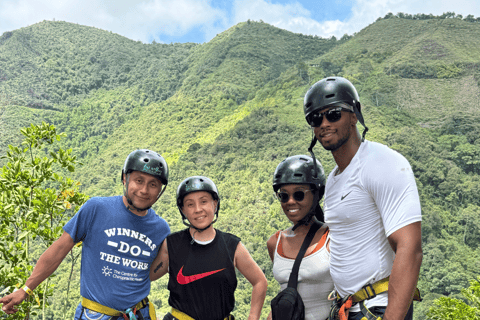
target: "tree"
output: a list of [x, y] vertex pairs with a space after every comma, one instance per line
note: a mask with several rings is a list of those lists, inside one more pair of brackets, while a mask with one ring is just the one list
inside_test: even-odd
[[462, 20], [470, 22], [475, 22], [475, 17], [472, 15], [470, 14], [468, 15]]
[[480, 319], [480, 276], [475, 280], [471, 280], [469, 289], [462, 289], [462, 295], [468, 303], [458, 299], [447, 297], [442, 297], [435, 300], [435, 306], [430, 308], [428, 313], [429, 319], [436, 320], [471, 320]]
[[[9, 150], [4, 158], [7, 162], [0, 173], [0, 291], [4, 294], [22, 286], [32, 271], [32, 259], [29, 255], [33, 242], [48, 246], [62, 234], [62, 227], [66, 219], [85, 202], [87, 197], [78, 191], [80, 183], [61, 175], [61, 171], [74, 172], [77, 163], [75, 156], [71, 155], [71, 150], [64, 150], [60, 148], [55, 152], [48, 152], [44, 145], [52, 145], [66, 134], [57, 134], [54, 126], [44, 122], [40, 125], [34, 125], [21, 129], [21, 134], [25, 137], [20, 147], [9, 145]], [[29, 319], [31, 315], [38, 313], [42, 304], [44, 312], [47, 298], [53, 294], [53, 287], [46, 282], [35, 290], [34, 299], [30, 298], [19, 306], [19, 312], [10, 318], [15, 319]]]

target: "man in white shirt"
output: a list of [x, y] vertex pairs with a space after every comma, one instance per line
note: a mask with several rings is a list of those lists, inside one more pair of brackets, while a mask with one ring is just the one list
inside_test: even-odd
[[[337, 165], [328, 176], [324, 201], [325, 221], [330, 228], [331, 274], [334, 281], [337, 297], [336, 309], [332, 309], [332, 318], [355, 320], [364, 317], [375, 319], [393, 320], [412, 319], [412, 301], [415, 291], [422, 259], [421, 234], [421, 210], [417, 187], [411, 167], [407, 160], [397, 152], [381, 144], [364, 140], [365, 134], [368, 129], [365, 125], [357, 91], [349, 81], [340, 77], [330, 77], [319, 81], [310, 88], [304, 98], [304, 110], [307, 121], [312, 128], [315, 136], [309, 149], [313, 156], [312, 149], [317, 139], [325, 149], [331, 151]], [[365, 128], [362, 137], [356, 126], [358, 120]]]

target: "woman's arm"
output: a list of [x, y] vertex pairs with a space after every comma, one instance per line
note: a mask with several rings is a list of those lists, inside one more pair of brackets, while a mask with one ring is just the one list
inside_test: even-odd
[[168, 272], [168, 268], [169, 260], [167, 244], [167, 239], [165, 239], [162, 244], [156, 257], [152, 263], [151, 265], [150, 272], [150, 280], [153, 281], [157, 280]]
[[[279, 236], [282, 236], [279, 234], [273, 234], [267, 241], [267, 247], [269, 255], [273, 263], [275, 250], [276, 248], [276, 244]], [[272, 320], [272, 313], [270, 310], [268, 317], [267, 315], [267, 320]]]
[[252, 285], [251, 306], [248, 320], [256, 320], [260, 319], [261, 312], [266, 295], [267, 287], [267, 281], [265, 275], [253, 259], [244, 245], [239, 241], [235, 254], [234, 262], [235, 266]]

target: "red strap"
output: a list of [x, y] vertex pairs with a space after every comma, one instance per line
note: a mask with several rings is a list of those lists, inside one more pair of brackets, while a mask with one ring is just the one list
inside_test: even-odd
[[353, 297], [350, 297], [343, 303], [339, 310], [339, 320], [348, 320], [349, 309], [350, 309], [352, 305], [352, 301]]

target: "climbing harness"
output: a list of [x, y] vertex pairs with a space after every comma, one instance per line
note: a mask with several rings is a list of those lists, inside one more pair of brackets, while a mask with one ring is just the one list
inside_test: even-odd
[[[167, 315], [171, 316], [169, 318], [173, 320], [195, 320], [195, 319], [184, 313], [174, 308], [172, 308], [171, 312]], [[235, 320], [235, 317], [231, 314], [224, 318], [224, 320]]]
[[[364, 316], [361, 320], [381, 320], [382, 318], [375, 315], [366, 307], [364, 302], [375, 297], [379, 294], [388, 291], [389, 276], [373, 284], [367, 284], [354, 294], [346, 296], [342, 298], [334, 291], [329, 295], [329, 300], [334, 300], [330, 313], [329, 320], [348, 320], [349, 309], [356, 303], [360, 303], [360, 307], [361, 311]], [[416, 288], [414, 294], [413, 301], [422, 301], [418, 288]], [[334, 298], [330, 297], [335, 294]]]
[[149, 315], [152, 320], [156, 320], [156, 316], [155, 311], [153, 304], [149, 302], [148, 298], [143, 299], [134, 306], [126, 309], [125, 311], [121, 311], [108, 307], [83, 297], [82, 301], [82, 305], [84, 308], [92, 310], [106, 315], [119, 317], [122, 316], [126, 320], [145, 320], [141, 312], [136, 312], [148, 305], [149, 307]]

